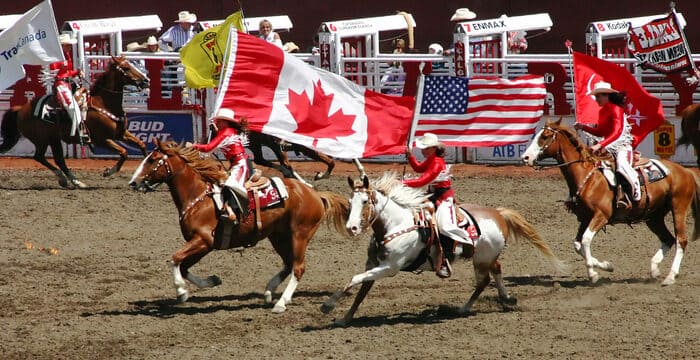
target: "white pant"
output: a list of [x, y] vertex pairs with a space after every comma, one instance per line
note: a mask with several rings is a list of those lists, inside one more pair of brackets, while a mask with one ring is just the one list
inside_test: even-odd
[[620, 146], [617, 150], [615, 156], [616, 160], [617, 170], [620, 174], [624, 176], [631, 185], [633, 189], [633, 200], [638, 201], [641, 199], [641, 191], [640, 182], [637, 174], [630, 163], [632, 163], [633, 151], [630, 146]]
[[65, 84], [61, 84], [56, 87], [57, 94], [58, 99], [62, 106], [68, 113], [72, 121], [71, 127], [70, 136], [75, 136], [79, 124], [81, 120], [81, 113], [78, 105], [74, 98], [71, 90], [69, 86]]
[[248, 175], [247, 159], [243, 158], [234, 163], [230, 171], [229, 176], [223, 185], [229, 187], [237, 193], [245, 198], [247, 197], [247, 191], [244, 184]]
[[435, 215], [439, 233], [459, 242], [473, 245], [473, 242], [468, 234], [464, 229], [460, 228], [457, 224], [456, 210], [453, 202], [453, 198], [444, 199], [437, 208]]

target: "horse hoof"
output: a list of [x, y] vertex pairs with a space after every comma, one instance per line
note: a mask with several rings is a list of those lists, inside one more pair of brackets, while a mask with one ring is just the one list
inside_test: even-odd
[[669, 286], [675, 284], [675, 279], [673, 278], [667, 278], [660, 284], [663, 286]]
[[58, 182], [60, 187], [64, 188], [68, 188], [68, 183], [67, 179], [63, 178], [59, 178]]
[[214, 275], [208, 277], [208, 281], [211, 285], [211, 287], [214, 287], [222, 284], [222, 280], [218, 276]]
[[264, 300], [266, 304], [268, 304], [272, 303], [272, 292], [268, 290], [266, 290], [264, 294]]
[[103, 172], [103, 174], [102, 172], [103, 177], [108, 177], [112, 175], [113, 175], [114, 171], [113, 172], [111, 168], [106, 168]]
[[320, 310], [322, 313], [327, 314], [331, 312], [334, 309], [335, 305], [333, 305], [325, 303], [321, 306]]
[[75, 179], [70, 182], [77, 188], [80, 189], [85, 189], [89, 187], [84, 183], [79, 180]]
[[272, 313], [282, 313], [286, 311], [286, 306], [282, 304], [279, 303], [275, 305], [272, 310]]
[[501, 301], [504, 305], [517, 305], [517, 298], [516, 298], [512, 296], [509, 296], [502, 298]]
[[334, 321], [333, 323], [335, 326], [342, 327], [347, 327], [351, 321], [351, 319], [342, 318], [342, 319]]
[[186, 302], [188, 300], [189, 296], [187, 292], [184, 293], [177, 296], [177, 302], [181, 304]]
[[593, 274], [595, 275], [591, 275], [589, 280], [591, 285], [594, 285], [599, 281], [600, 277], [598, 274]]

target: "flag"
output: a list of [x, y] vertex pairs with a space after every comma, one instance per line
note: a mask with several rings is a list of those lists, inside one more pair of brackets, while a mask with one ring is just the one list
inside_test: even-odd
[[658, 72], [665, 74], [689, 70], [693, 67], [693, 62], [687, 45], [684, 39], [683, 31], [678, 22], [674, 12], [670, 12], [669, 15], [663, 18], [657, 19], [638, 27], [629, 27], [628, 34], [629, 38], [628, 47], [633, 56], [640, 62], [643, 68], [650, 68]]
[[664, 122], [664, 116], [661, 101], [647, 92], [636, 80], [629, 71], [613, 63], [574, 51], [574, 71], [576, 107], [576, 122], [591, 124], [597, 124], [599, 107], [594, 98], [588, 94], [597, 82], [602, 81], [608, 82], [616, 90], [625, 92], [628, 102], [625, 111], [632, 126], [633, 147], [637, 146], [648, 134]]
[[185, 68], [185, 79], [188, 87], [193, 88], [200, 88], [213, 87], [217, 86], [220, 79], [221, 69], [225, 52], [230, 25], [239, 30], [244, 30], [243, 16], [241, 11], [237, 11], [226, 18], [224, 22], [208, 30], [203, 31], [194, 36], [180, 51], [180, 55], [181, 61]]
[[55, 62], [65, 60], [58, 38], [58, 33], [53, 11], [50, 0], [46, 0], [25, 13], [10, 27], [0, 33], [0, 89], [7, 89], [25, 76], [23, 65], [45, 65]]
[[411, 97], [401, 97], [382, 94], [367, 89], [340, 76], [310, 65], [285, 52], [275, 45], [248, 34], [233, 31], [229, 36], [229, 55], [221, 81], [215, 108], [229, 108], [235, 111], [236, 117], [247, 117], [250, 130], [272, 135], [335, 157], [350, 159], [403, 153], [406, 146], [415, 100]]
[[527, 142], [531, 139], [538, 121], [543, 114], [546, 91], [543, 76], [527, 75], [512, 80], [482, 77], [469, 78], [448, 76], [426, 76], [421, 78], [416, 103], [414, 135], [419, 136], [427, 132], [434, 133], [447, 146], [458, 146], [485, 147]]

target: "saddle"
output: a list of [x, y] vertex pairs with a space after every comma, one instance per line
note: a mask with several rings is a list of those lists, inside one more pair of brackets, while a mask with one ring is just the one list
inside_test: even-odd
[[[615, 190], [615, 202], [619, 208], [627, 208], [631, 207], [631, 186], [625, 183], [625, 187], [618, 178], [616, 170], [615, 159], [610, 155], [600, 159], [596, 164], [597, 167], [605, 177], [611, 189]], [[644, 189], [650, 184], [664, 179], [669, 173], [669, 169], [658, 160], [642, 157], [639, 152], [634, 152], [632, 167], [636, 171], [640, 181], [640, 186], [643, 194], [647, 193]]]

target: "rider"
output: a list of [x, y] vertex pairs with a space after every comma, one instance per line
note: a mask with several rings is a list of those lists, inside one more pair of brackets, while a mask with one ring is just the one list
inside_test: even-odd
[[71, 53], [73, 44], [76, 44], [77, 40], [73, 38], [68, 34], [60, 34], [59, 39], [62, 46], [65, 60], [53, 63], [49, 65], [49, 69], [57, 72], [55, 76], [54, 89], [57, 98], [60, 105], [66, 110], [72, 121], [70, 136], [76, 135], [79, 130], [79, 126], [82, 120], [81, 110], [74, 97], [71, 85], [73, 78], [82, 77], [82, 69], [74, 70]]
[[[612, 88], [610, 83], [602, 81], [596, 83], [593, 90], [588, 93], [594, 95], [596, 101], [601, 107], [599, 111], [599, 118], [597, 128], [576, 123], [574, 127], [604, 139], [590, 148], [595, 152], [604, 147], [616, 160], [616, 169], [628, 182], [632, 187], [632, 197], [635, 202], [641, 201], [641, 191], [640, 182], [636, 172], [631, 165], [633, 156], [633, 138], [631, 134], [631, 125], [628, 121], [624, 111], [626, 97], [624, 92], [620, 92]], [[618, 207], [629, 207], [624, 201], [618, 203]]]
[[[451, 176], [449, 168], [446, 164], [444, 158], [445, 149], [444, 144], [440, 142], [435, 134], [425, 133], [422, 137], [416, 140], [416, 147], [420, 149], [425, 160], [419, 163], [413, 155], [409, 146], [406, 150], [406, 156], [413, 170], [423, 174], [418, 178], [403, 180], [404, 185], [415, 188], [429, 185], [429, 190], [432, 194], [430, 198], [437, 206], [435, 214], [438, 228], [440, 233], [463, 245], [463, 254], [467, 257], [472, 256], [474, 248], [473, 241], [467, 232], [458, 226], [454, 203], [454, 191], [451, 187]], [[437, 275], [444, 278], [450, 276], [446, 258], [442, 266], [438, 271]], [[443, 250], [445, 254], [445, 258], [451, 257], [453, 247], [443, 243]]]
[[[248, 196], [247, 191], [244, 185], [250, 174], [250, 170], [247, 162], [248, 157], [244, 147], [247, 142], [247, 137], [245, 134], [247, 127], [247, 121], [244, 117], [236, 121], [233, 110], [226, 108], [220, 108], [210, 120], [214, 131], [216, 131], [216, 136], [207, 144], [196, 144], [186, 143], [186, 146], [190, 146], [199, 151], [206, 152], [210, 152], [218, 148], [222, 151], [227, 160], [231, 162], [231, 167], [228, 177], [223, 185], [229, 188], [239, 195], [239, 199], [241, 204], [241, 214], [245, 213]], [[239, 222], [235, 213], [226, 202], [227, 197], [224, 191], [224, 207], [226, 214], [221, 216], [235, 223]]]

